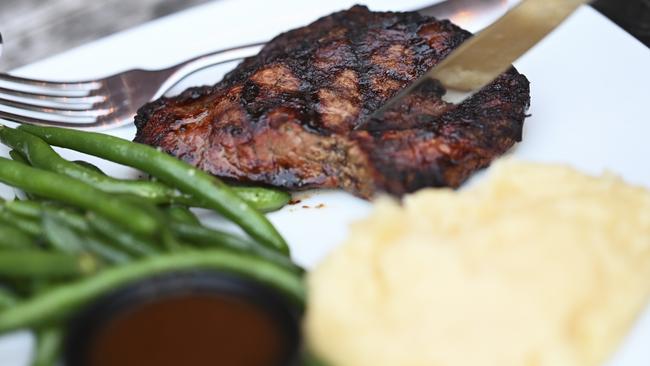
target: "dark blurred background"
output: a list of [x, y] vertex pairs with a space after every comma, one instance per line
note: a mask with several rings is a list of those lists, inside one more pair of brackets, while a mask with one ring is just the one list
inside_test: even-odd
[[[150, 20], [214, 0], [0, 0], [0, 27], [5, 43], [5, 51], [0, 62], [0, 70], [6, 71], [131, 27], [141, 24]], [[650, 0], [594, 0], [593, 6], [650, 47]]]
[[650, 0], [597, 0], [593, 2], [593, 6], [598, 10], [642, 42], [648, 47], [650, 47]]

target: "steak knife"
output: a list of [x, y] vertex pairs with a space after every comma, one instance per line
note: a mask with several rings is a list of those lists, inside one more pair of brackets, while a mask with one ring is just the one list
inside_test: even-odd
[[[394, 96], [368, 118], [365, 122], [382, 117], [385, 111], [397, 105], [405, 97], [434, 80], [447, 90], [442, 99], [448, 102], [458, 104], [495, 79], [509, 68], [513, 62], [525, 53], [561, 23], [581, 5], [589, 0], [523, 0], [495, 22], [466, 41], [453, 51], [443, 60]], [[357, 129], [366, 125], [368, 123], [361, 123]]]

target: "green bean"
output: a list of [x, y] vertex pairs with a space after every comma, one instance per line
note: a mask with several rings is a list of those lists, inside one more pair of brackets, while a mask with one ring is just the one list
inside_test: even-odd
[[97, 173], [106, 176], [108, 175], [104, 172], [98, 167], [93, 164], [83, 160], [76, 160], [72, 162], [80, 166], [93, 171]]
[[9, 156], [10, 156], [12, 160], [28, 165], [30, 165], [29, 161], [27, 159], [20, 151], [13, 149], [9, 151]]
[[93, 233], [85, 233], [84, 247], [89, 252], [94, 254], [106, 262], [112, 264], [123, 264], [131, 261], [132, 257], [124, 251], [114, 247], [108, 240], [103, 238], [100, 236]]
[[91, 274], [97, 271], [99, 264], [93, 256], [88, 254], [72, 255], [60, 253], [46, 252], [39, 250], [0, 252], [0, 276], [26, 278], [44, 279], [56, 277], [71, 277]]
[[84, 243], [80, 236], [64, 222], [51, 213], [44, 211], [43, 213], [42, 222], [44, 234], [47, 241], [53, 248], [63, 253], [72, 254], [76, 254], [84, 252]]
[[[42, 215], [51, 217], [57, 221], [60, 226], [64, 226], [73, 231], [70, 235], [76, 235], [78, 239], [72, 239], [78, 243], [74, 247], [82, 246], [82, 250], [92, 253], [108, 263], [121, 264], [130, 261], [131, 257], [126, 253], [109, 244], [106, 240], [93, 233], [85, 218], [81, 214], [65, 208], [57, 207], [47, 203], [30, 201], [9, 201], [5, 205], [9, 211], [29, 217], [37, 218]], [[60, 242], [59, 245], [66, 245]], [[45, 234], [47, 237], [47, 230]]]
[[8, 211], [18, 215], [36, 220], [40, 219], [44, 212], [52, 216], [78, 231], [88, 231], [88, 226], [84, 217], [80, 214], [68, 208], [59, 206], [51, 202], [19, 200], [14, 200], [5, 203], [4, 205]]
[[[30, 296], [46, 291], [52, 287], [55, 282], [53, 278], [42, 278], [29, 278], [28, 281], [30, 282], [29, 287], [29, 292]], [[57, 278], [58, 282], [62, 279]], [[25, 278], [20, 278], [23, 279]]]
[[[23, 214], [24, 216], [37, 218], [42, 215], [45, 217], [49, 217], [55, 227], [51, 230], [47, 230], [47, 225], [44, 221], [45, 230], [43, 234], [47, 237], [50, 244], [66, 252], [77, 253], [81, 251], [87, 251], [97, 256], [108, 263], [121, 264], [130, 261], [131, 257], [127, 254], [109, 244], [91, 231], [90, 227], [83, 216], [71, 210], [51, 205], [43, 202], [25, 201], [10, 201], [5, 204], [8, 210], [15, 213]], [[67, 236], [77, 237], [75, 239], [66, 239]], [[61, 235], [61, 230], [67, 231]], [[67, 246], [71, 250], [65, 250]]]
[[193, 212], [188, 209], [187, 207], [178, 205], [171, 205], [167, 207], [166, 206], [165, 211], [168, 217], [172, 220], [179, 222], [190, 224], [201, 225], [200, 221]]
[[[271, 212], [279, 209], [283, 207], [290, 201], [291, 197], [289, 193], [273, 188], [245, 186], [230, 186], [231, 190], [238, 196], [256, 209], [262, 212]], [[187, 195], [181, 195], [173, 198], [171, 202], [185, 205], [193, 207], [210, 208], [208, 203]]]
[[64, 175], [94, 186], [98, 189], [110, 193], [129, 194], [146, 197], [156, 201], [168, 201], [175, 190], [160, 184], [137, 180], [122, 180], [110, 177], [88, 166], [68, 161], [55, 152], [48, 144], [39, 137], [23, 131], [2, 126], [0, 130], [0, 140], [6, 145], [21, 152], [27, 159], [32, 166]]
[[232, 234], [197, 225], [176, 221], [169, 224], [174, 232], [180, 239], [204, 248], [223, 248], [230, 249], [241, 252], [248, 252], [253, 254], [289, 269], [297, 273], [302, 273], [303, 271], [293, 263], [290, 259], [274, 250], [268, 248], [246, 239], [238, 237]]
[[74, 245], [75, 248], [81, 246], [82, 251], [87, 251], [96, 255], [103, 260], [109, 263], [117, 263], [119, 264], [128, 262], [131, 258], [128, 254], [114, 247], [98, 235], [93, 232], [85, 217], [78, 213], [68, 209], [54, 206], [48, 203], [28, 201], [10, 201], [5, 205], [10, 211], [23, 214], [30, 217], [48, 216], [55, 220], [61, 226], [73, 231], [70, 235], [75, 235], [78, 239], [71, 239], [79, 244]]
[[20, 230], [12, 226], [8, 226], [7, 224], [0, 223], [0, 249], [7, 250], [7, 249], [14, 250], [20, 250], [34, 248], [36, 244], [32, 237]]
[[3, 206], [7, 208], [10, 212], [35, 219], [38, 219], [42, 210], [42, 203], [38, 201], [22, 200], [12, 200], [4, 203]]
[[200, 201], [204, 201], [208, 207], [217, 211], [238, 225], [252, 237], [262, 243], [283, 253], [288, 253], [289, 249], [285, 241], [269, 221], [255, 209], [240, 198], [226, 185], [216, 178], [186, 163], [152, 147], [143, 144], [139, 144], [108, 135], [68, 129], [27, 125], [22, 125], [18, 129], [37, 135], [50, 144], [72, 149], [135, 168], [157, 177]]
[[232, 189], [236, 194], [244, 200], [252, 205], [257, 209], [263, 212], [269, 212], [277, 210], [285, 206], [291, 199], [291, 195], [284, 191], [278, 189], [247, 186], [233, 186]]
[[0, 224], [17, 228], [24, 233], [31, 236], [38, 236], [42, 235], [42, 229], [40, 225], [37, 221], [30, 218], [15, 214], [9, 211], [5, 207], [0, 206]]
[[63, 208], [57, 208], [50, 206], [44, 206], [44, 212], [54, 217], [66, 225], [75, 230], [80, 231], [88, 231], [90, 228], [84, 217], [79, 213], [75, 212], [75, 211]]
[[37, 330], [36, 335], [36, 344], [35, 353], [30, 366], [56, 366], [59, 358], [63, 342], [63, 329], [59, 326], [48, 326]]
[[18, 301], [18, 296], [15, 294], [10, 290], [4, 287], [0, 287], [0, 311], [4, 310], [2, 309], [8, 308], [16, 304], [19, 300]]
[[146, 239], [127, 231], [122, 230], [110, 221], [100, 216], [94, 215], [92, 213], [88, 215], [88, 223], [96, 232], [110, 240], [115, 246], [131, 255], [138, 257], [154, 255], [160, 252], [155, 243], [151, 242]]
[[182, 240], [204, 246], [211, 246], [215, 243], [219, 243], [213, 246], [221, 246], [232, 249], [241, 250], [248, 250], [254, 245], [248, 240], [236, 236], [229, 233], [219, 231], [211, 229], [198, 225], [176, 221], [169, 224], [174, 233]]
[[[144, 235], [153, 235], [159, 227], [158, 222], [144, 212], [140, 208], [122, 200], [113, 197], [85, 183], [59, 174], [30, 167], [4, 158], [0, 158], [0, 181], [34, 194], [96, 212], [118, 223], [125, 228]], [[0, 131], [5, 127], [0, 126]]]
[[[9, 155], [11, 159], [17, 162], [22, 163], [26, 165], [30, 165], [29, 161], [28, 161], [22, 153], [16, 150], [10, 150]], [[20, 191], [21, 194], [25, 197], [29, 199], [36, 199], [39, 198], [32, 194], [26, 192]]]
[[305, 293], [301, 277], [277, 265], [253, 256], [238, 254], [223, 250], [205, 250], [163, 255], [152, 257], [120, 266], [109, 268], [95, 275], [70, 284], [63, 285], [24, 301], [19, 304], [0, 313], [0, 333], [27, 327], [35, 327], [41, 324], [64, 318], [82, 305], [98, 296], [116, 288], [137, 280], [167, 272], [203, 269], [231, 272], [254, 279], [274, 287], [281, 291], [301, 307], [304, 303]]
[[[124, 195], [123, 199], [139, 207], [149, 213], [150, 216], [155, 218], [160, 222], [166, 222], [168, 218], [160, 208], [147, 200], [136, 196]], [[182, 245], [177, 240], [171, 231], [167, 224], [161, 226], [159, 233], [160, 243], [162, 247], [170, 251], [176, 251], [182, 249]], [[152, 243], [152, 247], [156, 248], [158, 246], [154, 243]]]
[[161, 233], [162, 243], [163, 246], [167, 251], [174, 252], [183, 250], [183, 244], [180, 242], [169, 228], [165, 228], [167, 229]]

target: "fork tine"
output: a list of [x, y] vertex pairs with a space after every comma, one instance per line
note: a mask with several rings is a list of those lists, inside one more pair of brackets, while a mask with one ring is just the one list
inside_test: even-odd
[[96, 117], [106, 115], [112, 111], [109, 109], [104, 109], [84, 107], [78, 108], [72, 108], [68, 107], [64, 108], [54, 107], [46, 107], [23, 102], [14, 101], [0, 98], [0, 106], [5, 106], [38, 113], [44, 113], [58, 116], [75, 117]]
[[0, 73], [0, 87], [7, 89], [16, 91], [60, 97], [78, 97], [87, 96], [91, 94], [102, 86], [102, 81], [74, 82], [59, 82], [45, 81], [16, 77], [11, 75]]
[[68, 96], [63, 96], [59, 94], [47, 93], [48, 92], [39, 93], [22, 91], [0, 87], [0, 98], [7, 96], [46, 102], [62, 104], [93, 104], [105, 101], [107, 96], [99, 95]]
[[35, 87], [48, 88], [58, 90], [64, 90], [87, 91], [93, 90], [99, 88], [102, 84], [98, 81], [67, 82], [58, 82], [38, 80], [14, 76], [4, 73], [0, 73], [0, 80], [16, 84], [20, 84]]
[[94, 128], [102, 126], [103, 122], [98, 121], [97, 119], [87, 122], [72, 122], [69, 118], [64, 120], [60, 119], [44, 119], [16, 114], [4, 111], [0, 111], [0, 118], [9, 121], [21, 124], [30, 124], [37, 125], [54, 126], [80, 129], [87, 128]]

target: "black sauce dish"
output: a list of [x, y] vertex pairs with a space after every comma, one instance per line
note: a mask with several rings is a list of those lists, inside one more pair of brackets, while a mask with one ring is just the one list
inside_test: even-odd
[[193, 366], [216, 365], [257, 366], [296, 366], [300, 364], [301, 335], [300, 330], [301, 311], [274, 289], [254, 281], [227, 273], [208, 271], [190, 271], [153, 277], [128, 285], [104, 296], [80, 311], [70, 321], [64, 347], [64, 366], [121, 366], [174, 365]]

